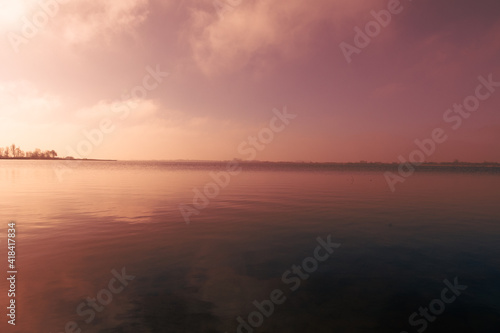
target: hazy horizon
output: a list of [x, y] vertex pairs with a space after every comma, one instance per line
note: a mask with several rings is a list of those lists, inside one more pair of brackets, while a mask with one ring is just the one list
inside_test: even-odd
[[[300, 160], [244, 160], [236, 158], [232, 159], [211, 160], [183, 159], [157, 159], [153, 158], [149, 159], [118, 159], [102, 157], [102, 158], [80, 158], [68, 159], [72, 156], [59, 156], [55, 158], [40, 158], [18, 157], [0, 158], [5, 160], [12, 159], [41, 160], [55, 160], [59, 161], [62, 160], [66, 161], [77, 160], [111, 161], [132, 162], [210, 162], [227, 162], [236, 161], [240, 163], [276, 163], [319, 164], [400, 164], [400, 161], [390, 161], [386, 162], [376, 161], [367, 161], [363, 160], [357, 161], [322, 161]], [[490, 161], [476, 162], [456, 160], [450, 161], [426, 161], [421, 164], [496, 164], [500, 164], [500, 162]]]

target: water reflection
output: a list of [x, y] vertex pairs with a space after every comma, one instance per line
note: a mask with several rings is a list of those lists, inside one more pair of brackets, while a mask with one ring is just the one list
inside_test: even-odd
[[[0, 165], [0, 214], [4, 222], [15, 218], [18, 225], [20, 279], [19, 284], [19, 323], [12, 332], [63, 332], [67, 321], [75, 321], [84, 332], [236, 332], [238, 316], [245, 317], [256, 308], [251, 302], [264, 300], [275, 288], [283, 288], [282, 275], [291, 265], [302, 262], [314, 248], [317, 237], [331, 234], [343, 246], [294, 292], [286, 292], [287, 302], [276, 307], [274, 313], [256, 332], [384, 332], [417, 331], [408, 325], [408, 317], [421, 306], [426, 306], [443, 289], [443, 280], [457, 277], [469, 286], [466, 292], [429, 326], [426, 332], [491, 332], [492, 327], [499, 327], [500, 229], [500, 178], [499, 174], [424, 172], [412, 176], [394, 193], [390, 192], [380, 170], [331, 170], [254, 166], [232, 178], [230, 184], [189, 225], [185, 224], [178, 209], [179, 203], [191, 203], [194, 189], [210, 182], [209, 171], [222, 168], [217, 164], [186, 164], [143, 162], [81, 162], [60, 181], [54, 172], [54, 161], [3, 161]], [[76, 307], [88, 297], [94, 298], [110, 282], [111, 270], [123, 268], [137, 277], [89, 325], [76, 312]], [[0, 228], [3, 241], [7, 232], [3, 224]], [[2, 280], [0, 287], [4, 291], [7, 285]]]

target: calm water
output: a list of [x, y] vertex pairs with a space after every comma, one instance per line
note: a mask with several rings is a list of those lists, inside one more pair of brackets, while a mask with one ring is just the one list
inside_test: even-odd
[[[86, 332], [238, 332], [238, 316], [248, 324], [251, 320], [260, 327], [240, 326], [239, 332], [418, 332], [500, 332], [500, 173], [419, 172], [398, 186], [395, 194], [390, 191], [380, 170], [318, 170], [306, 167], [292, 168], [255, 165], [232, 177], [228, 185], [186, 225], [178, 205], [193, 203], [193, 188], [202, 189], [211, 180], [209, 173], [226, 167], [218, 164], [183, 164], [151, 162], [80, 162], [59, 178], [54, 170], [60, 161], [16, 161], [0, 160], [0, 246], [6, 247], [7, 222], [14, 219], [17, 224], [17, 326], [6, 325], [5, 312], [0, 332], [80, 332], [73, 325]], [[282, 278], [284, 273], [313, 255], [320, 237], [326, 240], [329, 234], [333, 242], [342, 244], [325, 260], [310, 268], [309, 278], [302, 280], [293, 273], [287, 276], [302, 282], [295, 291]], [[433, 299], [441, 299], [445, 278], [452, 284], [455, 278], [468, 288], [455, 297], [451, 290], [444, 296], [454, 301], [432, 303], [438, 315], [417, 315], [412, 327], [408, 318], [420, 308], [428, 308]], [[269, 317], [256, 314], [254, 302], [267, 300], [276, 288], [284, 292]], [[120, 272], [135, 276], [125, 287], [114, 279], [115, 295], [108, 291], [113, 269]], [[106, 305], [94, 310], [86, 305], [77, 313], [78, 305], [99, 295]], [[7, 303], [7, 283], [2, 279], [0, 289], [3, 310]], [[1, 269], [6, 271], [7, 252], [2, 248]]]

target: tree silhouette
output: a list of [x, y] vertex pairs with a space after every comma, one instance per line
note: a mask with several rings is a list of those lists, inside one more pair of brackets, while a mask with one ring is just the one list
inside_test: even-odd
[[16, 159], [57, 159], [58, 153], [54, 150], [47, 150], [43, 151], [37, 147], [34, 151], [24, 151], [19, 147], [14, 144], [10, 146], [6, 146], [5, 148], [0, 147], [0, 159], [7, 159], [11, 158]]

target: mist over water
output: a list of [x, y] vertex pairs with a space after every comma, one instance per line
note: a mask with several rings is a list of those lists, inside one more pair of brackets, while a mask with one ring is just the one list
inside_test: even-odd
[[[192, 204], [195, 189], [213, 181], [208, 173], [223, 170], [225, 166], [219, 163], [131, 162], [79, 162], [59, 179], [54, 169], [58, 161], [6, 161], [0, 161], [0, 244], [5, 244], [8, 220], [16, 220], [19, 275], [18, 316], [24, 319], [11, 332], [64, 332], [66, 323], [74, 321], [83, 332], [237, 332], [238, 316], [248, 322], [248, 315], [257, 309], [252, 302], [268, 300], [273, 290], [281, 289], [286, 301], [278, 305], [254, 332], [416, 332], [424, 324], [411, 326], [408, 317], [440, 297], [446, 281], [455, 280], [468, 287], [432, 321], [428, 321], [425, 332], [497, 332], [500, 323], [500, 174], [471, 172], [465, 170], [417, 172], [391, 193], [381, 170], [368, 168], [320, 169], [306, 164], [292, 167], [264, 163], [245, 166], [215, 198], [186, 224], [179, 210], [179, 204]], [[340, 246], [306, 278], [294, 292], [282, 278], [284, 273], [313, 255], [319, 237], [325, 240], [328, 236]], [[134, 277], [89, 323], [75, 309], [89, 297], [95, 298], [121, 268]], [[6, 281], [1, 280], [0, 289], [6, 290]]]

